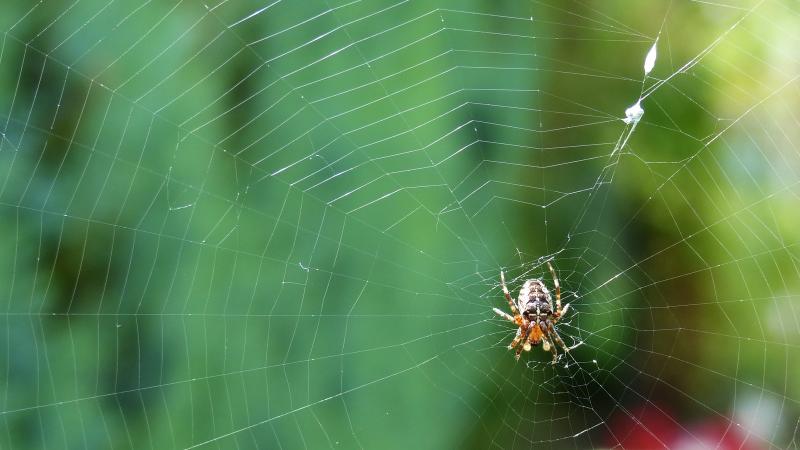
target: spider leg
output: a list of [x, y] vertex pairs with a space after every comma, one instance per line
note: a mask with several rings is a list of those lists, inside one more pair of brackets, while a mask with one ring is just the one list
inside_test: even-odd
[[556, 290], [556, 313], [559, 317], [563, 314], [566, 309], [563, 312], [561, 306], [560, 289], [560, 285], [554, 269], [548, 260], [547, 264], [553, 278], [554, 285]]
[[511, 311], [514, 315], [518, 314], [518, 310], [507, 288], [503, 271], [501, 269], [501, 285], [505, 296], [508, 302]]
[[[553, 354], [553, 359], [551, 364], [556, 364], [557, 360], [558, 353], [555, 345], [551, 341], [554, 337], [552, 330], [554, 329], [550, 326], [550, 322], [548, 319], [544, 324], [543, 322], [541, 327], [542, 331], [542, 334], [541, 338], [543, 345], [542, 347], [544, 351], [549, 351]], [[546, 327], [545, 323], [549, 324]]]
[[522, 329], [518, 328], [516, 332], [515, 338], [514, 338], [510, 344], [509, 343], [508, 349], [512, 349], [517, 346], [521, 339], [521, 335]]
[[532, 323], [529, 327], [530, 329], [528, 334], [523, 344], [522, 349], [525, 351], [530, 351], [532, 347], [532, 340], [535, 339], [535, 335], [537, 334], [535, 329], [536, 325]]
[[555, 364], [557, 360], [558, 352], [557, 354], [556, 346], [552, 344], [551, 343], [546, 337], [542, 337], [543, 345], [543, 350], [552, 352], [553, 357], [552, 364]]
[[514, 317], [508, 314], [497, 308], [493, 308], [493, 311], [498, 315], [511, 322], [516, 323]]
[[555, 329], [552, 322], [549, 319], [547, 322], [547, 329], [553, 340], [563, 348], [565, 352], [569, 352], [570, 348], [566, 346]]
[[561, 311], [557, 319], [564, 316], [567, 312], [570, 305], [569, 303], [565, 305]]
[[529, 344], [527, 342], [527, 338], [529, 334], [531, 327], [529, 323], [528, 325], [523, 328], [518, 329], [518, 333], [519, 333], [512, 343], [509, 347], [510, 349], [517, 345], [521, 341], [525, 342], [525, 344], [518, 346], [515, 353], [515, 359], [519, 360], [521, 353], [526, 346], [530, 348]]

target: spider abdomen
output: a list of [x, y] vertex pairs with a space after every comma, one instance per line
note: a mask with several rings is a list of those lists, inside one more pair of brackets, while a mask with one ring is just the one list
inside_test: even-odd
[[532, 279], [526, 281], [520, 291], [518, 299], [519, 309], [526, 315], [530, 317], [544, 317], [552, 314], [551, 300], [549, 291], [543, 282], [538, 279]]

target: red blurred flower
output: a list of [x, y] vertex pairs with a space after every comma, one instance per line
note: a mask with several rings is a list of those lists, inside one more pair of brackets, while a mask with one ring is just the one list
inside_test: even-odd
[[695, 424], [687, 424], [678, 422], [666, 408], [648, 404], [628, 410], [619, 409], [609, 421], [609, 446], [633, 450], [667, 449], [674, 450], [756, 450], [766, 448], [757, 437], [748, 434], [746, 430], [726, 418], [712, 417]]

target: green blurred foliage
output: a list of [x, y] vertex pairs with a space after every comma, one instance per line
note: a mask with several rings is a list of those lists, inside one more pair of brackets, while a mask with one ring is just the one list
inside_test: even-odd
[[[774, 2], [734, 28], [743, 11], [700, 4], [513, 2], [276, 2], [273, 6], [228, 2], [78, 2], [74, 4], [14, 2], [1, 6], [0, 113], [4, 124], [0, 154], [0, 283], [5, 310], [1, 333], [3, 448], [182, 448], [208, 441], [217, 448], [530, 448], [591, 448], [611, 443], [605, 422], [623, 407], [644, 402], [663, 406], [684, 421], [731, 415], [747, 393], [779, 402], [782, 418], [798, 415], [797, 301], [798, 279], [797, 179], [796, 86], [778, 91], [793, 76], [791, 48], [780, 40], [799, 24], [796, 6]], [[549, 356], [537, 350], [517, 364], [504, 348], [513, 331], [492, 318], [491, 307], [504, 305], [497, 278], [504, 266], [515, 288], [527, 277], [549, 277], [540, 263], [552, 256], [574, 314], [561, 333], [578, 346], [572, 367], [549, 367]], [[670, 79], [645, 100], [645, 117], [624, 147], [616, 148], [627, 127], [619, 120], [643, 90], [641, 62], [657, 35], [660, 53], [654, 74], [643, 86]], [[790, 442], [793, 424], [781, 422], [762, 440], [776, 446]], [[702, 62], [680, 69], [700, 53]]]

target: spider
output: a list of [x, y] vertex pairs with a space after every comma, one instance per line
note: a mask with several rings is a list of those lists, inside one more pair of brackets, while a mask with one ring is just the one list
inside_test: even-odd
[[495, 313], [518, 326], [516, 335], [508, 347], [510, 349], [517, 347], [515, 357], [518, 361], [522, 350], [530, 351], [532, 345], [537, 345], [541, 342], [544, 351], [550, 351], [553, 355], [553, 364], [555, 364], [558, 354], [553, 341], [562, 347], [566, 353], [570, 350], [561, 339], [554, 326], [562, 316], [566, 314], [570, 304], [561, 307], [560, 288], [559, 282], [551, 263], [547, 262], [548, 267], [552, 276], [555, 288], [556, 309], [553, 311], [552, 297], [544, 282], [540, 279], [528, 279], [520, 289], [516, 304], [512, 298], [506, 285], [503, 271], [501, 270], [501, 285], [513, 316], [508, 314], [497, 308], [492, 308]]

